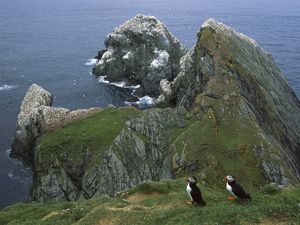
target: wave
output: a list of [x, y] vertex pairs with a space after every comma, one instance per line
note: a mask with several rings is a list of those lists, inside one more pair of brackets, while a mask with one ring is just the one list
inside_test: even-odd
[[5, 85], [7, 84], [0, 86], [0, 91], [5, 91], [15, 89], [19, 86], [15, 85]]
[[92, 66], [96, 64], [97, 63], [97, 59], [93, 58], [89, 59], [85, 64], [87, 66]]
[[154, 98], [151, 97], [147, 95], [142, 97], [137, 101], [135, 102], [129, 102], [127, 101], [123, 102], [127, 105], [132, 106], [137, 106], [141, 108], [146, 108], [152, 106], [154, 103]]
[[98, 78], [98, 82], [101, 83], [109, 84], [115, 86], [122, 88], [133, 90], [134, 90], [140, 87], [140, 85], [126, 85], [128, 84], [124, 81], [116, 82], [110, 82], [104, 78], [108, 77], [106, 76], [99, 76]]
[[99, 76], [98, 78], [98, 82], [101, 83], [109, 83], [109, 81], [105, 80], [106, 76]]

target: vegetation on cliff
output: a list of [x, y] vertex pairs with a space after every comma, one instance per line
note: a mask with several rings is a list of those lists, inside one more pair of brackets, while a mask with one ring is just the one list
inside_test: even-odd
[[[190, 113], [182, 108], [149, 109], [142, 111], [131, 107], [119, 108], [108, 108], [94, 115], [45, 133], [38, 141], [35, 153], [35, 169], [32, 195], [34, 200], [43, 200], [56, 199], [75, 200], [82, 197], [87, 198], [103, 194], [113, 195], [118, 192], [131, 187], [145, 180], [159, 180], [163, 178], [178, 178], [191, 174], [197, 175], [203, 183], [208, 185], [215, 190], [219, 190], [218, 179], [226, 174], [235, 174], [247, 186], [250, 191], [257, 190], [260, 186], [268, 183], [272, 179], [284, 184], [288, 182], [292, 184], [297, 183], [288, 166], [281, 162], [273, 146], [264, 139], [263, 132], [251, 117], [239, 118], [237, 109], [238, 104], [231, 101], [239, 102], [238, 96], [226, 101], [200, 95], [196, 99], [194, 108]], [[199, 111], [198, 101], [204, 102], [212, 107], [205, 111]], [[221, 116], [220, 101], [225, 102], [221, 105], [231, 105]], [[271, 165], [270, 170], [262, 167]], [[268, 182], [268, 176], [272, 177]]]

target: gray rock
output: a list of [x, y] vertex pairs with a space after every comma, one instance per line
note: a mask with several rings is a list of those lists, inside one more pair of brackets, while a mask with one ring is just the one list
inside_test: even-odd
[[[300, 170], [300, 103], [293, 91], [288, 85], [286, 79], [274, 61], [270, 54], [260, 47], [256, 41], [213, 19], [209, 19], [202, 26], [198, 34], [198, 40], [193, 50], [192, 50], [180, 59], [180, 71], [177, 77], [172, 81], [161, 81], [160, 90], [160, 95], [157, 100], [157, 105], [182, 105], [189, 109], [197, 106], [204, 112], [213, 107], [219, 109], [223, 116], [222, 121], [228, 120], [224, 111], [231, 112], [233, 106], [231, 102], [238, 105], [237, 111], [241, 121], [251, 118], [252, 122], [262, 129], [264, 133], [264, 138], [272, 142], [277, 155], [288, 164], [298, 178]], [[201, 96], [196, 104], [195, 103], [195, 96]], [[232, 112], [232, 114], [227, 116], [232, 117], [237, 112]], [[198, 102], [200, 98], [203, 102]]]
[[165, 105], [169, 103], [170, 105], [183, 106], [190, 109], [192, 105], [197, 94], [202, 90], [203, 90], [203, 86], [202, 81], [200, 75], [196, 73], [195, 69], [194, 60], [194, 52], [195, 51], [191, 50], [183, 56], [180, 60], [179, 74], [177, 75], [173, 81], [162, 80], [160, 83], [160, 95], [155, 103], [158, 105]]
[[17, 129], [15, 137], [12, 146], [12, 150], [10, 156], [14, 158], [22, 159], [26, 164], [32, 165], [34, 152], [33, 151], [35, 144], [35, 139], [41, 134], [43, 125], [43, 119], [39, 111], [39, 106], [51, 106], [52, 102], [52, 95], [48, 92], [39, 86], [34, 83], [29, 89], [26, 94], [22, 102], [20, 112], [18, 116], [17, 123]]
[[125, 80], [136, 83], [141, 84], [141, 90], [137, 91], [142, 95], [158, 96], [158, 93], [160, 80], [165, 79], [172, 80], [177, 75], [178, 71], [179, 60], [186, 50], [179, 42], [167, 29], [164, 24], [152, 16], [138, 15], [127, 21], [111, 33], [107, 35], [105, 42], [106, 50], [97, 63], [93, 70], [94, 75], [105, 76], [109, 80]]
[[266, 179], [277, 184], [283, 185], [287, 185], [289, 184], [289, 180], [285, 174], [284, 170], [282, 166], [277, 166], [272, 163], [273, 162], [267, 161], [263, 161], [265, 162], [262, 162], [261, 166], [264, 171], [264, 175]]
[[[203, 24], [199, 34], [199, 40], [197, 44], [197, 52], [200, 54], [194, 58], [196, 59], [208, 54], [213, 60], [214, 70], [217, 76], [224, 76], [233, 77], [239, 88], [240, 94], [255, 116], [257, 124], [263, 129], [267, 136], [279, 143], [281, 151], [280, 155], [285, 155], [284, 159], [293, 169], [295, 174], [299, 179], [300, 165], [300, 103], [293, 91], [289, 86], [285, 77], [276, 64], [270, 54], [260, 47], [256, 41], [213, 19], [210, 19]], [[203, 80], [209, 80], [211, 75], [203, 70]], [[207, 35], [211, 35], [210, 37], [215, 41], [207, 41]], [[214, 47], [218, 44], [218, 48]]]

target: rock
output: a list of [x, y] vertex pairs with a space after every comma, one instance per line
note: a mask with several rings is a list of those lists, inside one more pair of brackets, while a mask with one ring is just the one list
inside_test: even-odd
[[169, 105], [183, 106], [189, 109], [192, 105], [197, 94], [203, 89], [200, 75], [196, 74], [194, 63], [194, 52], [195, 51], [191, 50], [183, 56], [180, 60], [179, 73], [173, 81], [163, 80], [160, 83], [160, 95], [156, 103], [159, 105], [162, 104], [162, 99], [165, 105], [169, 103]]
[[41, 134], [43, 125], [42, 122], [43, 119], [39, 112], [39, 107], [44, 106], [51, 106], [53, 99], [52, 95], [48, 92], [39, 86], [34, 83], [29, 89], [26, 94], [21, 105], [21, 109], [17, 121], [17, 128], [16, 135], [13, 141], [12, 150], [10, 156], [18, 159], [22, 158], [26, 164], [33, 164], [33, 151], [35, 144], [35, 139]]
[[[161, 81], [160, 90], [160, 95], [157, 101], [158, 105], [181, 105], [196, 112], [206, 113], [208, 108], [212, 108], [220, 114], [222, 114], [220, 121], [229, 121], [235, 113], [241, 120], [241, 124], [246, 125], [245, 120], [250, 119], [251, 123], [261, 128], [264, 133], [263, 138], [273, 143], [274, 153], [280, 156], [293, 171], [293, 172], [299, 179], [300, 165], [300, 104], [292, 89], [288, 85], [286, 79], [270, 55], [261, 48], [256, 41], [213, 19], [209, 19], [202, 26], [198, 34], [198, 41], [194, 48], [180, 59], [180, 71], [177, 77], [172, 81]], [[232, 106], [238, 105], [237, 109]]]
[[52, 95], [41, 87], [35, 84], [33, 84], [28, 90], [22, 102], [20, 112], [18, 116], [17, 123], [17, 129], [15, 137], [12, 144], [12, 150], [10, 156], [13, 158], [21, 159], [26, 165], [33, 165], [34, 161], [34, 149], [36, 140], [44, 131], [54, 129], [67, 123], [72, 122], [75, 120], [80, 119], [99, 111], [100, 108], [81, 109], [74, 111], [70, 111], [69, 109], [61, 108], [57, 108], [51, 107], [53, 100]]
[[[210, 19], [203, 24], [198, 35], [198, 41], [195, 48], [195, 58], [196, 70], [202, 71], [202, 76], [203, 84], [208, 90], [213, 82], [221, 81], [221, 77], [228, 77], [227, 81], [224, 85], [224, 89], [231, 86], [228, 82], [235, 82], [238, 88], [235, 94], [239, 93], [243, 102], [240, 109], [241, 115], [244, 114], [243, 108], [248, 104], [249, 110], [255, 118], [257, 124], [274, 143], [274, 148], [278, 151], [282, 158], [291, 168], [294, 174], [299, 178], [300, 166], [300, 103], [293, 91], [289, 86], [284, 76], [269, 53], [265, 52], [256, 41], [213, 19]], [[212, 66], [206, 66], [203, 60], [208, 54], [211, 59], [205, 61]], [[218, 89], [219, 95], [223, 96], [227, 91]], [[211, 68], [211, 72], [207, 72], [207, 68]]]
[[268, 180], [277, 184], [285, 185], [289, 184], [289, 180], [285, 174], [284, 170], [282, 166], [277, 166], [272, 163], [272, 162], [265, 161], [261, 164], [263, 171], [264, 169], [264, 174], [267, 180]]
[[106, 36], [105, 43], [106, 49], [104, 54], [102, 56], [97, 63], [93, 70], [94, 75], [105, 76], [109, 80], [125, 80], [136, 83], [141, 84], [141, 90], [138, 91], [141, 95], [158, 96], [159, 84], [162, 79], [173, 80], [178, 72], [178, 67], [180, 58], [186, 51], [182, 44], [175, 38], [172, 35], [167, 29], [164, 24], [152, 16], [138, 15], [127, 21], [111, 33]]
[[98, 52], [97, 56], [94, 57], [95, 59], [100, 60], [105, 52], [107, 51], [105, 50], [102, 50], [98, 51]]

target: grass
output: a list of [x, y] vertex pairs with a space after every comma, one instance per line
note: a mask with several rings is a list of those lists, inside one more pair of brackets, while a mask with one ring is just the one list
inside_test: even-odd
[[[204, 174], [203, 181], [208, 183], [213, 186], [222, 186], [220, 178], [224, 177], [227, 174], [235, 174], [241, 178], [248, 185], [251, 190], [265, 182], [253, 152], [251, 149], [252, 144], [256, 143], [257, 139], [254, 135], [256, 132], [252, 127], [248, 129], [246, 128], [239, 130], [240, 121], [231, 120], [227, 122], [231, 124], [228, 127], [225, 122], [220, 125], [216, 123], [215, 119], [206, 117], [202, 121], [198, 121], [189, 126], [186, 130], [173, 141], [174, 151], [179, 153], [185, 150], [188, 162], [197, 162], [197, 169], [194, 171], [189, 171], [189, 173], [200, 173]], [[187, 172], [185, 170], [182, 175]]]
[[134, 108], [126, 107], [117, 109], [109, 108], [82, 120], [69, 124], [61, 128], [44, 134], [38, 141], [37, 155], [38, 157], [36, 167], [37, 165], [38, 171], [44, 167], [49, 168], [49, 164], [54, 164], [55, 160], [63, 161], [67, 158], [74, 163], [81, 163], [81, 160], [86, 157], [93, 156], [89, 158], [89, 167], [91, 167], [101, 159], [102, 155], [109, 147], [116, 136], [119, 135], [124, 126], [125, 121], [130, 118], [134, 118], [140, 114], [140, 111]]
[[219, 191], [213, 190], [205, 185], [201, 185], [200, 188], [207, 203], [207, 206], [201, 207], [194, 206], [190, 207], [186, 204], [188, 197], [185, 191], [186, 183], [182, 178], [175, 180], [163, 180], [159, 182], [145, 182], [127, 191], [120, 194], [116, 198], [102, 197], [94, 198], [87, 200], [81, 200], [74, 202], [21, 203], [10, 206], [0, 211], [0, 224], [5, 225], [24, 224], [29, 225], [38, 224], [43, 225], [54, 224], [58, 225], [73, 224], [83, 225], [102, 224], [142, 224], [152, 225], [157, 224], [228, 224], [232, 225], [239, 224], [300, 224], [300, 186], [289, 187], [274, 191], [277, 187], [273, 185], [269, 185], [256, 192], [252, 192], [252, 200], [244, 202], [235, 201], [231, 202], [226, 199], [227, 195], [225, 188]]

